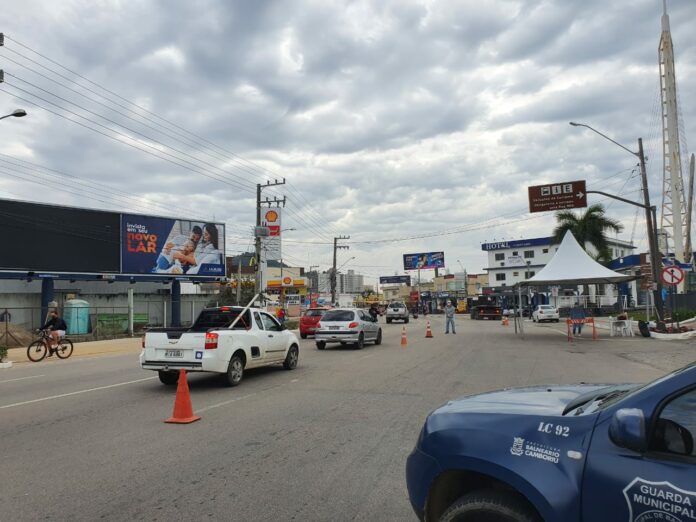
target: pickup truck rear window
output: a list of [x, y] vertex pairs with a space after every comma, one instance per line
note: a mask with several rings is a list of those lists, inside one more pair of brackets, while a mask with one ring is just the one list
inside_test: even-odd
[[305, 314], [305, 317], [321, 317], [325, 312], [325, 310], [307, 310]]
[[[212, 328], [224, 328], [229, 326], [239, 314], [239, 310], [203, 310], [200, 314], [190, 331], [199, 332], [204, 332]], [[245, 329], [251, 324], [248, 310], [241, 319], [237, 323], [234, 329]]]

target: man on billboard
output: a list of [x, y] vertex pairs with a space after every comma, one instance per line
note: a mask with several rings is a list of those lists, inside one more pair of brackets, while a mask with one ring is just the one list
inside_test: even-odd
[[221, 252], [218, 247], [218, 230], [215, 224], [208, 223], [204, 225], [202, 238], [196, 247], [193, 254], [179, 256], [180, 261], [191, 266], [187, 270], [186, 274], [197, 274], [202, 266], [207, 264], [220, 265], [224, 263]]
[[190, 265], [184, 263], [183, 265], [181, 260], [192, 254], [193, 254], [202, 236], [202, 228], [197, 225], [193, 227], [189, 236], [182, 234], [176, 236], [166, 243], [158, 257], [157, 264], [152, 272], [166, 272], [174, 266], [177, 262], [183, 273], [187, 271]]

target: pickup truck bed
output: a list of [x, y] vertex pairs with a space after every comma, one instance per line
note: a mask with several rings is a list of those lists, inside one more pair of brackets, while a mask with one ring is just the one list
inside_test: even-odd
[[161, 381], [166, 384], [173, 384], [177, 382], [176, 371], [183, 368], [188, 371], [210, 372], [227, 375], [228, 385], [234, 386], [240, 382], [245, 369], [281, 363], [291, 370], [296, 366], [299, 353], [299, 343], [295, 335], [284, 328], [269, 314], [261, 310], [253, 309], [244, 310], [240, 307], [221, 307], [203, 310], [191, 328], [155, 328], [147, 331], [143, 339], [143, 350], [140, 356], [140, 364], [143, 369], [158, 371]]

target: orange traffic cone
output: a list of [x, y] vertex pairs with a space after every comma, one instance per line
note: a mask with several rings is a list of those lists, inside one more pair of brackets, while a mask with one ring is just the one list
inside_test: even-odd
[[175, 423], [184, 424], [191, 423], [200, 419], [202, 417], [193, 415], [192, 405], [189, 392], [189, 388], [187, 383], [186, 372], [184, 369], [180, 369], [174, 408], [172, 417], [168, 418], [163, 422], [170, 423]]
[[432, 338], [434, 337], [431, 329], [430, 323], [431, 322], [427, 321], [426, 332], [425, 338]]
[[405, 326], [402, 328], [401, 345], [403, 347], [407, 346], [407, 341], [406, 330]]

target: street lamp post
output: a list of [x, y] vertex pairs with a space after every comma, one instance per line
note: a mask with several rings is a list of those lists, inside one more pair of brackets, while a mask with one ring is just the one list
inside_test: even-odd
[[[336, 283], [337, 281], [337, 275], [341, 268], [351, 261], [355, 259], [355, 256], [348, 258], [343, 264], [342, 264], [337, 268], [335, 270], [333, 274], [334, 278], [336, 278]], [[332, 295], [332, 300], [336, 301], [336, 299], [335, 295]], [[333, 303], [335, 306], [335, 302]]]
[[[637, 205], [644, 208], [646, 223], [648, 230], [649, 245], [651, 261], [652, 275], [654, 284], [653, 289], [654, 301], [656, 309], [658, 324], [664, 319], [664, 312], [662, 297], [662, 286], [660, 276], [661, 257], [659, 253], [658, 244], [656, 212], [656, 207], [651, 205], [649, 195], [644, 152], [642, 138], [638, 138], [638, 151], [634, 152], [601, 132], [586, 124], [573, 122], [569, 122], [570, 125], [576, 127], [584, 127], [592, 131], [626, 151], [639, 159], [642, 183], [643, 197], [644, 201], [643, 205]], [[618, 199], [634, 204], [636, 204], [622, 198], [614, 197]]]
[[16, 109], [11, 113], [0, 117], [0, 120], [11, 117], [23, 117], [27, 115], [27, 112], [23, 109]]
[[[280, 262], [280, 277], [281, 283], [279, 300], [281, 308], [284, 308], [285, 300], [285, 294], [284, 287], [283, 272], [284, 264], [281, 255]], [[286, 229], [281, 229], [281, 233], [280, 237], [282, 242], [282, 232], [291, 231], [295, 231], [295, 228], [288, 228]], [[281, 253], [282, 251], [282, 244], [281, 246]]]

